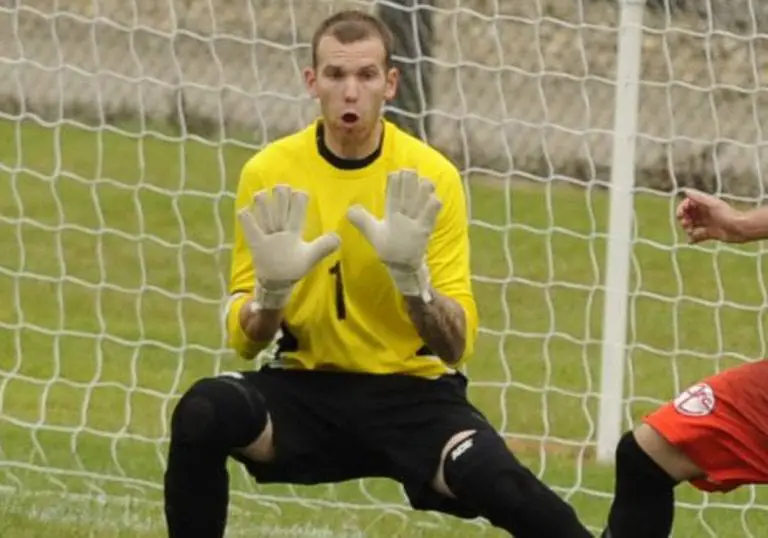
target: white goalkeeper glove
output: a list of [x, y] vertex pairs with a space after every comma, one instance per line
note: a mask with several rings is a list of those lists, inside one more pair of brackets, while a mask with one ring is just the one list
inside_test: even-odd
[[273, 187], [271, 196], [265, 189], [255, 194], [252, 205], [238, 212], [238, 218], [251, 253], [256, 279], [252, 309], [282, 309], [288, 302], [293, 286], [300, 280], [319, 262], [338, 248], [340, 244], [340, 238], [333, 232], [323, 235], [308, 243], [301, 238], [306, 216], [308, 198], [306, 194], [283, 185]]
[[385, 214], [383, 220], [377, 219], [359, 204], [348, 209], [348, 217], [352, 224], [361, 232], [372, 245], [387, 268], [396, 286], [404, 296], [420, 297], [427, 302], [431, 301], [430, 288], [430, 274], [426, 262], [426, 251], [442, 205], [435, 195], [435, 185], [428, 180], [422, 179], [413, 171], [401, 171], [390, 174], [387, 179], [386, 202]]

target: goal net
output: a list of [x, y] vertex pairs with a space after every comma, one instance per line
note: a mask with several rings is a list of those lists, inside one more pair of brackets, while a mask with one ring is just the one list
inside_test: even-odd
[[[226, 350], [220, 312], [226, 292], [233, 195], [241, 164], [264, 144], [306, 124], [317, 111], [301, 84], [314, 24], [331, 12], [347, 6], [404, 11], [413, 15], [401, 35], [431, 26], [429, 38], [410, 60], [424, 73], [415, 93], [424, 110], [391, 117], [429, 119], [428, 139], [452, 158], [464, 173], [471, 219], [474, 282], [483, 324], [476, 355], [467, 366], [473, 401], [489, 416], [521, 459], [571, 503], [591, 529], [602, 528], [614, 487], [610, 455], [619, 433], [702, 376], [766, 355], [762, 319], [766, 296], [760, 246], [687, 246], [674, 221], [675, 190], [691, 185], [752, 206], [763, 200], [768, 20], [765, 2], [742, 0], [638, 0], [449, 0], [358, 3], [318, 0], [4, 0], [0, 2], [0, 412], [0, 507], [7, 537], [54, 531], [64, 537], [107, 528], [128, 530], [132, 536], [163, 536], [162, 485], [170, 413], [183, 390], [199, 377], [244, 367]], [[380, 479], [317, 487], [259, 486], [233, 465], [231, 536], [493, 536], [488, 525], [409, 511], [400, 486]], [[768, 495], [754, 487], [715, 497], [681, 486], [675, 536], [762, 536], [768, 528]]]

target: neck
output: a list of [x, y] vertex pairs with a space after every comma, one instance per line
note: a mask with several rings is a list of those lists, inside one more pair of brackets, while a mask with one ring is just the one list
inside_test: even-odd
[[379, 145], [383, 128], [383, 121], [377, 121], [375, 127], [368, 132], [363, 138], [355, 138], [343, 136], [331, 129], [325, 128], [324, 133], [325, 145], [333, 154], [343, 159], [361, 159], [370, 155], [375, 152]]

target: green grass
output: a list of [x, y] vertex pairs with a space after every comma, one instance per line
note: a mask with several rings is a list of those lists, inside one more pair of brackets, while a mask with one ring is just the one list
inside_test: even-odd
[[[121, 132], [83, 130], [73, 126], [51, 129], [29, 122], [0, 122], [0, 399], [0, 486], [15, 492], [0, 496], [3, 537], [56, 536], [163, 536], [160, 491], [168, 416], [179, 393], [199, 376], [244, 366], [224, 350], [218, 311], [227, 281], [232, 193], [240, 167], [251, 151], [234, 143], [214, 145], [128, 129]], [[472, 398], [508, 436], [523, 460], [573, 503], [587, 524], [597, 529], [606, 518], [613, 469], [593, 462], [599, 379], [607, 197], [597, 189], [533, 188], [476, 181], [470, 187], [474, 273], [484, 332], [467, 373], [473, 378]], [[666, 196], [647, 194], [637, 197], [630, 303], [630, 355], [627, 367], [625, 426], [703, 375], [763, 354], [761, 270], [758, 246], [687, 248], [673, 226], [673, 201]], [[502, 536], [488, 528], [404, 510], [398, 487], [383, 480], [315, 488], [259, 487], [233, 466], [232, 535], [411, 537]], [[684, 485], [680, 490], [676, 537], [707, 535], [733, 538], [768, 532], [768, 517], [763, 509], [741, 510], [748, 505], [768, 506], [768, 496], [757, 489], [707, 497]]]

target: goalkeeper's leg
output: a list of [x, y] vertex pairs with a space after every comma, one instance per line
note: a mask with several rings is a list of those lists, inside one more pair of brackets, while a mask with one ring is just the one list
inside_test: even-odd
[[580, 521], [570, 505], [546, 485], [514, 456], [498, 433], [486, 425], [473, 430], [458, 432], [447, 443], [443, 452], [442, 461], [434, 481], [435, 490], [486, 518], [495, 526], [505, 530], [517, 538], [592, 538], [592, 535]]
[[222, 377], [201, 379], [185, 393], [174, 410], [171, 423], [171, 436], [167, 467], [164, 479], [165, 512], [169, 538], [220, 538], [224, 536], [229, 498], [229, 483], [226, 465], [228, 457], [233, 450], [245, 447], [251, 458], [267, 458], [271, 448], [269, 419], [263, 398], [255, 388], [238, 378]]
[[495, 526], [518, 538], [593, 538], [592, 534], [580, 521], [570, 505], [546, 485], [514, 456], [503, 439], [481, 413], [466, 400], [467, 379], [459, 373], [432, 380], [393, 376], [388, 382], [382, 381], [368, 391], [377, 402], [376, 412], [368, 416], [366, 423], [369, 442], [378, 445], [396, 465], [395, 475], [404, 485], [411, 504], [415, 509], [437, 511], [464, 518], [484, 517]]
[[277, 483], [306, 485], [341, 482], [371, 476], [386, 476], [390, 466], [389, 460], [359, 444], [346, 428], [354, 422], [360, 395], [352, 376], [330, 372], [294, 371], [265, 367], [255, 372], [244, 372], [241, 376], [209, 378], [198, 381], [182, 398], [173, 413], [170, 450], [165, 478], [165, 504], [169, 538], [220, 538], [224, 535], [229, 493], [226, 465], [228, 456], [239, 461], [259, 484]]

